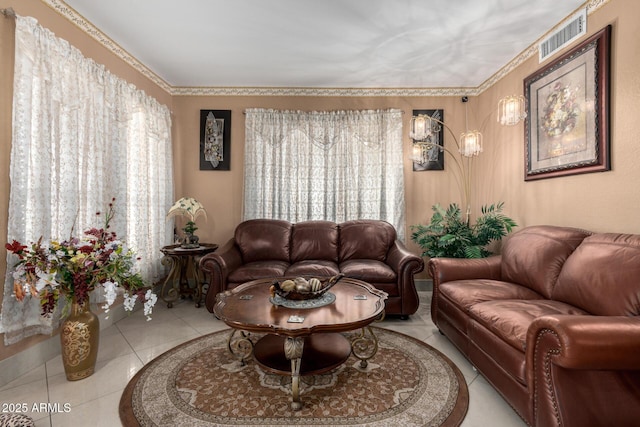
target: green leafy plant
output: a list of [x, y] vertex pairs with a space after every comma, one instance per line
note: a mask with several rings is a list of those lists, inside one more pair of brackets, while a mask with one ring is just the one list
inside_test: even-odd
[[188, 221], [183, 229], [183, 231], [187, 234], [192, 235], [198, 228], [197, 226], [196, 228], [196, 223], [192, 221]]
[[422, 256], [435, 257], [466, 258], [482, 258], [493, 254], [485, 247], [493, 241], [497, 241], [508, 234], [517, 225], [515, 221], [502, 213], [504, 202], [499, 203], [481, 207], [481, 215], [476, 219], [476, 223], [472, 225], [469, 221], [464, 219], [460, 207], [456, 204], [450, 204], [446, 210], [438, 204], [432, 207], [434, 212], [428, 225], [413, 225], [411, 239], [423, 249]]

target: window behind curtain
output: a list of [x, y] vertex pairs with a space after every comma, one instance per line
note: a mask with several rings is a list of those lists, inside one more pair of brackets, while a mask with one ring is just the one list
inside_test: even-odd
[[[13, 114], [13, 134], [10, 168], [10, 189], [8, 239], [24, 242], [36, 241], [41, 235], [45, 239], [65, 239], [103, 222], [95, 213], [104, 210], [114, 197], [116, 214], [111, 224], [112, 230], [141, 256], [140, 271], [149, 282], [156, 281], [163, 271], [160, 261], [160, 248], [171, 241], [172, 231], [164, 216], [173, 202], [171, 137], [171, 122], [169, 109], [122, 79], [111, 74], [102, 66], [85, 57], [77, 50], [29, 17], [16, 17], [16, 30]], [[11, 295], [13, 289], [12, 266], [15, 260], [8, 254], [1, 323], [7, 345], [35, 333], [50, 333], [55, 324], [39, 315], [39, 304], [37, 299], [18, 303]]]
[[309, 112], [248, 109], [246, 115], [244, 219], [263, 218], [284, 219], [293, 222], [308, 220], [329, 220], [337, 222], [355, 219], [383, 219], [394, 225], [400, 239], [404, 239], [405, 215], [402, 147], [402, 114], [400, 110]]

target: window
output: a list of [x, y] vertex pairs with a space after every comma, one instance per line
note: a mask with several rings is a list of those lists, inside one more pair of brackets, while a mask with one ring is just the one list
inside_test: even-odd
[[355, 219], [383, 219], [394, 225], [400, 239], [404, 239], [404, 193], [402, 143], [402, 114], [400, 110], [311, 112], [250, 109], [246, 114], [244, 219], [261, 218], [274, 218], [297, 222], [308, 220], [328, 220], [339, 222]]
[[[166, 213], [173, 202], [171, 138], [171, 120], [168, 108], [82, 55], [79, 51], [28, 17], [17, 17], [14, 87], [12, 152], [11, 151], [8, 239], [29, 242], [42, 236], [46, 239], [64, 239], [99, 224], [95, 212], [104, 211], [114, 196], [116, 215], [111, 224], [113, 229], [141, 258], [140, 267], [143, 277], [151, 282], [157, 280], [161, 272], [159, 257], [161, 247], [171, 241], [172, 234], [171, 225], [165, 221]], [[19, 303], [11, 296], [13, 285], [11, 266], [14, 262], [8, 255], [1, 323], [7, 345], [35, 333], [50, 333], [55, 324], [39, 315], [39, 302], [35, 300]]]

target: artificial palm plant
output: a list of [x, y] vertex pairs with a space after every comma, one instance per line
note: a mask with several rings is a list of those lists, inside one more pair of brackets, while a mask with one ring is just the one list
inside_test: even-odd
[[481, 214], [476, 220], [476, 224], [471, 224], [468, 219], [463, 219], [463, 214], [457, 203], [450, 204], [446, 210], [438, 204], [432, 207], [434, 212], [428, 225], [412, 225], [412, 240], [420, 246], [423, 251], [422, 256], [435, 257], [468, 258], [478, 258], [487, 257], [493, 253], [486, 248], [493, 241], [497, 241], [508, 234], [517, 225], [515, 221], [502, 213], [504, 202], [481, 207]]

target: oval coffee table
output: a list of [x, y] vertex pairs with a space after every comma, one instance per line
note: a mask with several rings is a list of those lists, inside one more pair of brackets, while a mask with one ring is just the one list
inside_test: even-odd
[[[274, 304], [269, 289], [274, 279], [262, 279], [248, 282], [218, 295], [214, 310], [214, 315], [233, 329], [228, 342], [229, 351], [243, 362], [252, 355], [261, 367], [271, 373], [292, 375], [292, 409], [297, 410], [302, 407], [299, 392], [299, 382], [300, 376], [317, 374], [328, 371], [344, 363], [352, 352], [363, 368], [367, 366], [367, 361], [377, 353], [377, 340], [370, 325], [374, 321], [383, 318], [387, 294], [360, 280], [343, 278], [327, 292], [336, 296], [325, 305], [301, 304], [297, 306]], [[340, 333], [363, 329], [351, 342]], [[253, 343], [251, 332], [266, 334]]]

